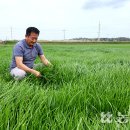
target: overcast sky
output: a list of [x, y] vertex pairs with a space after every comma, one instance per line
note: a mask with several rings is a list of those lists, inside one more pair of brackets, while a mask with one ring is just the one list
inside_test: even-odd
[[[130, 0], [0, 0], [0, 39], [10, 39], [11, 37], [14, 39], [20, 39], [24, 38], [25, 33], [25, 29], [30, 26], [34, 26], [38, 28], [41, 32], [39, 39], [64, 39], [64, 28], [65, 30], [65, 39], [79, 37], [98, 37], [98, 30], [100, 20], [100, 27], [101, 25], [100, 34], [101, 37], [119, 37], [121, 36], [130, 37]], [[12, 28], [12, 35], [11, 32], [11, 26]]]

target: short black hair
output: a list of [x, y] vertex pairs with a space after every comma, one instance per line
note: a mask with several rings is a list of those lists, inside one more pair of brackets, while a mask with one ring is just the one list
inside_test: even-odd
[[39, 35], [40, 32], [37, 28], [33, 27], [28, 27], [26, 30], [26, 36], [31, 36], [29, 35], [33, 32]]

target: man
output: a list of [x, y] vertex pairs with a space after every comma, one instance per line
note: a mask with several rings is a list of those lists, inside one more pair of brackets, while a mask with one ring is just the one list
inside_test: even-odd
[[19, 80], [23, 79], [26, 75], [26, 73], [31, 73], [35, 75], [37, 77], [41, 77], [41, 73], [38, 71], [34, 69], [34, 61], [38, 55], [40, 59], [43, 64], [47, 66], [51, 65], [51, 64], [46, 58], [44, 55], [41, 47], [40, 44], [37, 43], [37, 40], [40, 32], [37, 28], [33, 27], [30, 27], [26, 29], [26, 32], [25, 39], [24, 39], [20, 41], [14, 46], [13, 53], [12, 62], [10, 66], [10, 71], [11, 69], [10, 73], [12, 77], [13, 75], [14, 79]]

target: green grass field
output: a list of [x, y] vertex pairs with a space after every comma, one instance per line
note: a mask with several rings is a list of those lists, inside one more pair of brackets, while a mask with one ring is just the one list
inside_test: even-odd
[[[130, 44], [100, 44], [90, 45], [92, 44], [84, 45], [77, 44], [75, 45], [51, 45], [43, 44], [43, 48], [45, 56], [51, 61], [54, 66], [50, 68], [49, 67], [39, 68], [39, 70], [45, 77], [41, 78], [37, 78], [32, 75], [28, 75], [28, 77], [21, 81], [15, 81], [10, 77], [9, 72], [9, 65], [11, 61], [12, 54], [12, 50], [13, 46], [0, 46], [0, 130], [42, 130], [114, 130], [118, 129], [123, 130], [130, 130]], [[110, 112], [112, 115], [112, 123], [102, 123], [101, 119], [101, 114], [103, 112], [105, 113]], [[118, 112], [121, 112], [122, 115], [126, 115], [126, 117], [121, 119], [122, 124], [117, 122], [119, 117]], [[39, 62], [38, 58], [35, 63]]]

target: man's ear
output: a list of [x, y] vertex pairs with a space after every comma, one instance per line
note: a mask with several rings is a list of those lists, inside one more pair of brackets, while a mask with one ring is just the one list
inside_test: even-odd
[[25, 38], [28, 38], [30, 36], [26, 35], [25, 34]]

